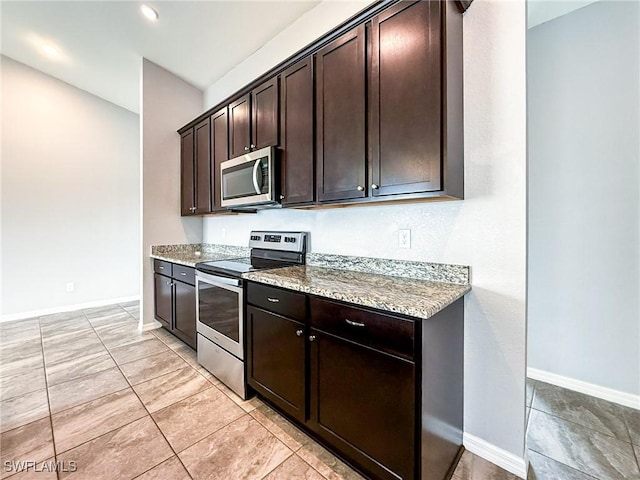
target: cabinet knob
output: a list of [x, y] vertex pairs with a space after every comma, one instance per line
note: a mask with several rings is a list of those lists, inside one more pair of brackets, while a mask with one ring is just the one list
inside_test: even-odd
[[297, 331], [296, 329], [296, 334], [299, 338], [300, 337], [303, 335], [303, 331], [302, 329], [298, 329]]
[[250, 147], [252, 149], [256, 148], [257, 147], [253, 144], [251, 144]]
[[267, 300], [272, 303], [278, 303], [281, 301], [278, 298], [268, 297], [267, 296]]
[[249, 147], [247, 146], [245, 146], [244, 149], [244, 151], [249, 151]]
[[197, 211], [196, 210], [196, 207], [190, 207], [190, 208], [189, 210], [193, 212]]
[[309, 341], [312, 342], [316, 340], [316, 336], [312, 335], [310, 336], [309, 337]]
[[180, 272], [181, 277], [182, 276], [186, 276], [188, 274], [184, 272]]
[[374, 184], [371, 185], [371, 188], [374, 189], [378, 189], [379, 187], [378, 185], [374, 183]]
[[167, 287], [168, 286], [171, 286], [173, 284], [170, 282], [166, 282]]
[[285, 195], [280, 195], [280, 199], [282, 200], [285, 199]]
[[364, 189], [364, 187], [360, 185], [358, 185], [357, 188], [358, 191], [363, 191]]

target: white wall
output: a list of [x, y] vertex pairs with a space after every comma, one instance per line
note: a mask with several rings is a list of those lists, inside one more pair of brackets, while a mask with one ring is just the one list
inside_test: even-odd
[[177, 130], [202, 112], [203, 92], [154, 63], [143, 58], [142, 63], [141, 120], [142, 128], [142, 268], [142, 281], [141, 322], [148, 325], [154, 324], [153, 290], [154, 290], [152, 262], [149, 256], [152, 245], [198, 243], [202, 242], [202, 217], [180, 217], [180, 142]]
[[[318, 252], [411, 259], [471, 265], [473, 290], [466, 298], [465, 341], [465, 429], [468, 438], [477, 437], [511, 454], [515, 464], [522, 457], [524, 445], [525, 309], [526, 182], [525, 175], [525, 2], [493, 2], [489, 0], [476, 0], [464, 17], [465, 115], [465, 169], [466, 199], [462, 201], [394, 206], [340, 208], [324, 210], [276, 210], [233, 216], [204, 218], [204, 241], [246, 245], [250, 229], [299, 229], [311, 232], [311, 251]], [[269, 52], [258, 52], [239, 67], [243, 73], [234, 88], [239, 88], [250, 79], [250, 66], [255, 65], [255, 75], [259, 74], [265, 64], [274, 65], [288, 56], [288, 32], [284, 31], [281, 44], [278, 37], [271, 42]], [[412, 249], [403, 251], [397, 248], [397, 228], [412, 228]], [[209, 106], [234, 89], [224, 79], [224, 88], [210, 87]], [[304, 24], [298, 23], [293, 29], [304, 31]], [[331, 16], [334, 26], [341, 20]]]
[[529, 367], [630, 394], [640, 395], [640, 124], [639, 119], [640, 7], [638, 2], [616, 2], [602, 1], [531, 29], [528, 35], [530, 240], [529, 255]]
[[[2, 281], [1, 312], [4, 319], [24, 317], [44, 311], [63, 310], [82, 304], [139, 295], [139, 129], [138, 116], [124, 109], [6, 57], [1, 56], [2, 82]], [[66, 292], [66, 282], [75, 282], [75, 292]]]

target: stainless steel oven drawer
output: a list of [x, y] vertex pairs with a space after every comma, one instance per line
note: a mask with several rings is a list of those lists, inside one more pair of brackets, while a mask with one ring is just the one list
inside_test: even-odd
[[197, 338], [197, 355], [198, 363], [215, 376], [243, 399], [247, 398], [243, 361], [237, 358], [229, 353], [221, 347], [212, 342], [202, 335], [198, 333]]

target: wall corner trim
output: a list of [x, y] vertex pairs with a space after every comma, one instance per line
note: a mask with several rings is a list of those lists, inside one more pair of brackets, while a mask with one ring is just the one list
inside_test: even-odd
[[636, 395], [605, 387], [579, 380], [563, 376], [553, 373], [533, 368], [527, 368], [527, 377], [531, 379], [547, 383], [609, 401], [638, 410], [640, 410], [640, 395]]
[[140, 324], [138, 329], [142, 332], [154, 330], [162, 327], [161, 323], [155, 320], [152, 321], [154, 322]]
[[463, 435], [463, 444], [466, 449], [471, 452], [523, 479], [527, 478], [528, 463], [524, 457], [520, 457], [498, 447], [480, 438], [465, 432]]

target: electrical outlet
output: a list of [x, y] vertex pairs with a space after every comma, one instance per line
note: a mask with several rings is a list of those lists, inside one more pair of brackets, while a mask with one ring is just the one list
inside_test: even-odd
[[411, 247], [411, 230], [409, 229], [402, 229], [398, 230], [398, 247], [404, 249], [410, 249]]
[[68, 292], [72, 292], [76, 289], [75, 288], [74, 282], [70, 282], [66, 283], [66, 291]]

